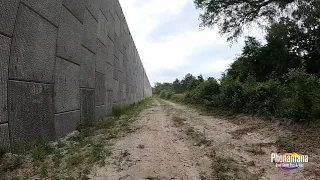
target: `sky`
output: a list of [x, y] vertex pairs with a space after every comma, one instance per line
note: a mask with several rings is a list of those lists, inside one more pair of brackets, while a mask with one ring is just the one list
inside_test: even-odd
[[231, 44], [227, 42], [226, 38], [219, 34], [216, 27], [210, 29], [199, 28], [200, 20], [198, 19], [200, 10], [196, 9], [193, 0], [119, 0], [127, 21], [131, 33], [147, 74], [152, 86], [156, 82], [172, 82], [177, 78], [182, 79], [188, 72], [196, 76], [202, 74], [204, 78], [211, 77], [219, 78], [221, 75], [241, 52], [243, 45], [243, 38], [241, 38], [235, 43]]

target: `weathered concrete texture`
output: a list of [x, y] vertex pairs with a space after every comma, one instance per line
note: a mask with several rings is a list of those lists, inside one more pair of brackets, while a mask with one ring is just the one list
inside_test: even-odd
[[28, 147], [40, 142], [46, 142], [54, 139], [54, 111], [53, 98], [53, 85], [42, 84], [36, 83], [30, 83], [13, 81], [9, 81], [9, 105], [10, 103], [9, 115], [10, 133], [11, 137], [12, 147], [14, 151], [19, 151], [21, 148]]
[[0, 118], [0, 149], [6, 151], [15, 150], [64, 136], [73, 131], [79, 123], [86, 124], [110, 114], [114, 105], [128, 105], [139, 101], [152, 95], [152, 89], [130, 32], [119, 2], [119, 0], [0, 0]]
[[[7, 98], [7, 89], [8, 71], [9, 57], [10, 53], [10, 49], [11, 39], [4, 36], [0, 35], [0, 123], [6, 122], [8, 121], [8, 117]], [[1, 143], [0, 145], [1, 147]]]
[[11, 36], [13, 33], [16, 17], [17, 12], [20, 0], [1, 0], [0, 3], [0, 32]]
[[72, 63], [60, 58], [56, 59], [55, 91], [55, 105], [56, 113], [64, 112], [69, 111], [81, 109], [79, 107], [79, 80], [80, 74], [79, 76], [80, 67], [76, 64]]
[[59, 25], [60, 12], [62, 3], [62, 0], [40, 0], [42, 1], [36, 0], [22, 0], [20, 1], [26, 4], [26, 5], [30, 7], [35, 11], [52, 23], [57, 26]]
[[95, 119], [99, 119], [104, 118], [107, 114], [106, 109], [107, 111], [106, 106], [107, 105], [103, 105], [101, 106], [96, 106], [96, 107], [95, 111], [96, 115]]
[[0, 124], [0, 152], [7, 152], [11, 150], [10, 144], [9, 133], [9, 129], [8, 124]]
[[93, 122], [95, 118], [95, 92], [94, 90], [82, 89], [80, 90], [81, 104], [81, 123], [84, 124], [88, 124]]
[[9, 73], [10, 79], [14, 79], [40, 82], [53, 83], [54, 64], [57, 34], [57, 28], [25, 6], [21, 3], [18, 13], [17, 18], [17, 22], [15, 28], [11, 50], [10, 69]]
[[108, 55], [107, 52], [108, 52], [106, 46], [105, 46], [99, 41], [97, 42], [98, 46], [97, 52], [96, 67], [96, 71], [102, 74], [106, 74], [106, 67]]
[[63, 0], [63, 4], [73, 15], [74, 16], [82, 23], [83, 23], [85, 8], [85, 6], [87, 2], [87, 0]]
[[100, 6], [100, 4], [102, 0], [87, 0], [86, 6], [90, 12], [96, 20], [98, 19], [98, 15]]
[[82, 48], [82, 53], [80, 65], [80, 87], [85, 88], [90, 88], [94, 89], [95, 87], [95, 71], [96, 55], [91, 52], [87, 49], [83, 47]]
[[66, 135], [75, 130], [76, 130], [76, 128], [80, 123], [80, 112], [81, 111], [77, 110], [75, 111], [74, 111], [58, 114], [55, 115], [54, 125], [55, 127], [55, 138], [60, 138]]
[[98, 24], [94, 18], [88, 10], [85, 10], [85, 16], [83, 24], [83, 29], [82, 42], [83, 46], [84, 46], [89, 49], [93, 52], [96, 53], [97, 49], [97, 40], [96, 42], [97, 36]]
[[105, 84], [105, 75], [100, 73], [96, 72], [96, 81], [95, 96], [95, 100], [96, 106], [106, 105], [105, 104], [106, 91]]
[[[78, 64], [80, 63], [81, 56], [80, 58], [81, 52], [81, 46], [82, 24], [64, 7], [62, 7], [61, 18], [59, 27], [59, 31], [57, 43], [57, 55], [68, 60]], [[70, 3], [71, 2], [76, 0], [70, 0]], [[78, 3], [80, 4], [83, 0], [82, 0]], [[69, 2], [69, 0], [64, 0], [68, 2]]]
[[107, 46], [108, 44], [107, 39], [108, 41], [108, 22], [106, 18], [102, 12], [100, 11], [99, 10], [98, 26], [98, 39], [105, 45], [103, 46]]

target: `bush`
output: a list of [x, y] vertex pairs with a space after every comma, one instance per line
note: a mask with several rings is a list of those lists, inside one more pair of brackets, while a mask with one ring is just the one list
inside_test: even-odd
[[112, 115], [116, 117], [119, 117], [125, 113], [125, 111], [123, 107], [119, 106], [113, 106], [112, 109]]
[[286, 78], [287, 79], [285, 89], [283, 101], [281, 103], [281, 107], [278, 112], [278, 115], [284, 117], [291, 118], [295, 120], [309, 120], [313, 119], [320, 118], [320, 79], [313, 75], [309, 76], [304, 70], [300, 69], [293, 69], [289, 71], [289, 72]]
[[175, 94], [174, 93], [168, 90], [162, 90], [160, 93], [160, 98], [168, 100], [172, 98], [171, 97]]
[[184, 102], [185, 100], [185, 95], [183, 94], [174, 94], [171, 98], [172, 101], [179, 102]]

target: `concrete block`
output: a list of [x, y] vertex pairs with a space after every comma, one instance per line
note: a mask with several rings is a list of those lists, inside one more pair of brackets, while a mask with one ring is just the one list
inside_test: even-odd
[[96, 58], [96, 71], [102, 74], [106, 74], [107, 64], [108, 52], [106, 47], [99, 41], [97, 42], [98, 46]]
[[[8, 117], [7, 98], [7, 89], [8, 71], [8, 66], [9, 62], [10, 50], [11, 39], [7, 37], [0, 35], [0, 81], [0, 123], [6, 122], [8, 121]], [[0, 144], [1, 146], [1, 142]]]
[[32, 81], [42, 82], [49, 83], [53, 83], [54, 65], [56, 44], [57, 32], [57, 28], [22, 4], [19, 9], [16, 23], [14, 35], [11, 48], [12, 48], [9, 69], [10, 67], [9, 74], [10, 79], [14, 79]]
[[85, 8], [85, 6], [87, 2], [87, 0], [63, 0], [63, 4], [73, 15], [74, 16], [82, 23], [83, 23]]
[[107, 106], [106, 104], [107, 108], [106, 106], [107, 111], [107, 115], [110, 115], [112, 113], [113, 101], [113, 90], [108, 90], [106, 96], [106, 102]]
[[107, 63], [111, 64], [113, 67], [114, 49], [114, 45], [113, 41], [109, 38], [107, 40], [107, 48], [108, 52]]
[[81, 124], [88, 124], [92, 123], [95, 119], [95, 91], [93, 90], [86, 89], [82, 89], [80, 90], [81, 104], [81, 111], [80, 109], [81, 117]]
[[99, 40], [107, 47], [108, 43], [108, 27], [109, 29], [108, 25], [108, 22], [106, 18], [102, 12], [100, 11], [99, 10], [98, 26], [98, 35], [97, 35]]
[[68, 111], [77, 110], [80, 108], [79, 105], [79, 89], [80, 69], [79, 65], [69, 62], [60, 58], [56, 58], [56, 66], [55, 87], [55, 107], [56, 113], [59, 113]]
[[83, 46], [82, 49], [82, 56], [80, 64], [80, 87], [85, 88], [90, 88], [94, 89], [95, 87], [95, 71], [96, 55], [91, 52], [85, 48]]
[[97, 37], [98, 23], [90, 13], [88, 10], [85, 10], [85, 16], [83, 24], [83, 29], [82, 42], [83, 46], [84, 46], [89, 49], [93, 52], [96, 53], [97, 49], [97, 40], [96, 42]]
[[[98, 15], [100, 7], [100, 4], [101, 0], [92, 0], [87, 0], [86, 6], [90, 12], [96, 20], [98, 19]], [[106, 1], [104, 0], [102, 0], [102, 1]]]
[[118, 73], [119, 67], [119, 62], [118, 58], [114, 57], [113, 58], [114, 62], [113, 63], [114, 66], [113, 77], [116, 81], [117, 80], [119, 79]]
[[22, 0], [20, 1], [23, 2], [45, 18], [49, 21], [57, 26], [59, 25], [60, 12], [61, 10], [62, 0]]
[[105, 118], [107, 114], [106, 112], [107, 108], [106, 110], [106, 105], [101, 105], [103, 106], [96, 106], [96, 110], [95, 108], [96, 114], [96, 119], [100, 119]]
[[1, 0], [0, 11], [0, 32], [1, 32], [10, 36], [12, 36], [14, 28], [16, 17], [20, 0]]
[[107, 68], [106, 79], [105, 84], [106, 90], [113, 90], [113, 82], [112, 84], [113, 80], [113, 73], [114, 69], [113, 71], [113, 66], [107, 63]]
[[106, 105], [105, 104], [106, 91], [105, 84], [105, 75], [100, 73], [96, 72], [96, 81], [95, 96], [95, 100], [96, 106]]
[[114, 57], [115, 55], [118, 59], [119, 58], [119, 54], [120, 50], [119, 52], [120, 46], [119, 37], [117, 36], [115, 36], [114, 47]]
[[63, 137], [72, 132], [76, 130], [77, 127], [80, 123], [80, 112], [78, 109], [77, 111], [65, 112], [66, 113], [56, 114], [55, 117], [55, 122], [54, 120], [55, 126], [55, 138], [57, 139]]
[[[57, 44], [57, 56], [59, 56], [77, 64], [81, 63], [80, 62], [81, 56], [81, 41], [82, 29], [83, 27], [81, 23], [64, 7], [62, 7], [61, 18], [60, 22], [59, 29]], [[74, 0], [70, 0], [70, 2], [76, 1]], [[66, 1], [69, 2], [69, 0]]]
[[0, 152], [10, 152], [11, 150], [9, 135], [9, 130], [8, 123], [4, 124], [0, 124]]
[[44, 84], [36, 83], [32, 83], [13, 81], [9, 81], [9, 102], [10, 106], [9, 111], [9, 120], [10, 128], [11, 146], [15, 152], [21, 150], [20, 148], [25, 148], [30, 147], [40, 142], [47, 142], [54, 139], [54, 115], [53, 92], [53, 85]]
[[120, 19], [117, 14], [117, 12], [114, 16], [115, 22], [115, 32], [118, 37], [120, 37], [120, 33], [121, 29], [120, 24]]
[[112, 97], [113, 103], [117, 103], [118, 102], [118, 98], [119, 86], [119, 81], [115, 80], [113, 80], [113, 99]]

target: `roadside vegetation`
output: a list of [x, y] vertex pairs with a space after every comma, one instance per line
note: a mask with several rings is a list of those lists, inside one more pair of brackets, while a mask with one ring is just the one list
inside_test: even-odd
[[0, 180], [5, 180], [9, 179], [16, 180], [41, 179], [57, 179], [82, 180], [89, 179], [88, 175], [90, 174], [93, 167], [98, 166], [105, 166], [107, 162], [106, 158], [112, 154], [111, 150], [117, 139], [133, 131], [130, 127], [130, 124], [135, 121], [141, 111], [151, 106], [154, 101], [150, 98], [136, 104], [124, 107], [113, 107], [113, 114], [114, 116], [95, 121], [91, 124], [79, 126], [76, 131], [64, 138], [58, 140], [58, 141], [36, 146], [31, 150], [19, 155], [11, 154], [6, 154], [1, 158], [0, 167]]

